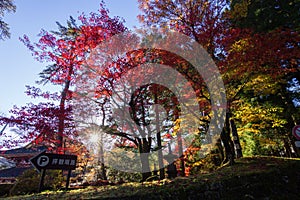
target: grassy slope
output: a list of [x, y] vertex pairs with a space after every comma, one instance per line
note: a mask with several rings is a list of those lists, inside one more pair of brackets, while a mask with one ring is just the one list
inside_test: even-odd
[[140, 184], [141, 183], [129, 183], [118, 186], [89, 187], [84, 189], [71, 190], [71, 191], [44, 192], [40, 194], [22, 196], [7, 198], [5, 199], [96, 199], [161, 199], [249, 199], [300, 199], [300, 159], [287, 159], [268, 157], [253, 157], [251, 158], [243, 158], [237, 161], [236, 165], [231, 167], [227, 166], [221, 168], [215, 172], [182, 178], [177, 178], [171, 181], [167, 180], [156, 182]]

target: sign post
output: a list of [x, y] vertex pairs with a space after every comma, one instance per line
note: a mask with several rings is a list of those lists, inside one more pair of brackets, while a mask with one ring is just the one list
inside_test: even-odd
[[295, 141], [295, 146], [299, 148], [300, 148], [300, 141]]
[[40, 174], [42, 170], [42, 172], [39, 187], [39, 192], [42, 190], [43, 186], [46, 169], [55, 169], [68, 170], [68, 175], [66, 185], [66, 189], [68, 189], [71, 174], [71, 170], [73, 170], [76, 168], [77, 156], [75, 155], [58, 154], [46, 153], [46, 151], [41, 152], [41, 153], [30, 159], [31, 164], [32, 164]]
[[43, 182], [44, 184], [44, 180], [46, 169], [43, 169], [42, 172], [40, 179], [39, 188], [38, 192], [41, 192], [44, 186]]

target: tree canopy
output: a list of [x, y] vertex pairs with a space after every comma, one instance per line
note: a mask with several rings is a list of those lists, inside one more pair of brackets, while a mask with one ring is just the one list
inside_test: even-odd
[[[300, 155], [294, 144], [295, 139], [290, 132], [294, 125], [299, 123], [299, 109], [295, 102], [299, 102], [300, 60], [299, 0], [280, 1], [212, 0], [150, 0], [144, 1], [138, 0], [141, 12], [139, 18], [145, 28], [136, 34], [129, 32], [119, 17], [111, 17], [103, 2], [100, 6], [99, 13], [78, 16], [78, 21], [71, 16], [66, 25], [57, 22], [58, 31], [41, 31], [39, 40], [33, 44], [26, 35], [20, 39], [32, 53], [36, 60], [50, 64], [40, 73], [39, 84], [51, 84], [59, 86], [63, 89], [56, 93], [43, 92], [37, 87], [27, 86], [27, 94], [35, 98], [40, 96], [48, 101], [37, 104], [31, 104], [21, 107], [14, 107], [11, 112], [12, 116], [0, 118], [0, 125], [11, 124], [23, 132], [23, 140], [29, 140], [40, 135], [53, 144], [51, 151], [63, 152], [63, 137], [89, 138], [89, 134], [95, 133], [96, 144], [103, 166], [111, 158], [115, 167], [140, 168], [143, 180], [147, 180], [158, 165], [161, 179], [165, 177], [164, 167], [177, 165], [177, 169], [183, 177], [186, 173], [194, 172], [197, 167], [207, 165], [213, 168], [225, 163], [234, 164], [234, 160], [245, 155], [278, 155], [290, 157], [299, 157]], [[195, 60], [203, 60], [203, 71], [208, 74], [212, 71], [218, 71], [219, 77], [212, 76], [208, 78], [199, 73], [192, 60], [188, 60], [195, 43], [200, 44], [207, 53], [208, 61], [199, 56]], [[211, 147], [210, 126], [220, 127], [220, 132]], [[185, 41], [175, 34], [174, 38], [170, 38], [166, 29], [185, 35]], [[4, 1], [7, 9], [16, 9], [10, 1]], [[205, 61], [213, 62], [217, 69], [211, 69]], [[131, 155], [138, 155], [139, 161], [130, 165], [135, 158]], [[190, 127], [184, 123], [189, 120], [193, 122], [194, 127]], [[225, 88], [219, 87], [218, 82], [221, 78]], [[166, 65], [179, 74], [165, 70]], [[111, 154], [104, 152], [109, 143]], [[118, 157], [122, 154], [124, 163], [118, 162]], [[220, 115], [224, 116], [224, 120], [215, 116]], [[184, 53], [173, 53], [179, 49]], [[218, 102], [213, 98], [219, 96]], [[183, 98], [188, 99], [182, 104]], [[158, 36], [157, 30], [162, 30]], [[145, 84], [145, 79], [151, 82]], [[146, 27], [152, 27], [151, 31]], [[137, 46], [137, 40], [141, 45]]]
[[6, 12], [14, 12], [16, 11], [16, 7], [13, 1], [14, 0], [2, 0], [0, 3], [0, 40], [3, 40], [10, 37], [9, 27], [7, 23], [5, 22], [3, 18]]

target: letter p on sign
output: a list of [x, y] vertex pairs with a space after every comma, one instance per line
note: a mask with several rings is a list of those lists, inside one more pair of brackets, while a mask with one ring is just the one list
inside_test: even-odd
[[37, 164], [41, 167], [42, 167], [46, 166], [49, 162], [49, 157], [45, 156], [42, 156], [37, 159]]

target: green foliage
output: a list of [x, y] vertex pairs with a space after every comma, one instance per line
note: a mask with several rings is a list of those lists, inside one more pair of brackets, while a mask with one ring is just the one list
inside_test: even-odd
[[120, 171], [115, 169], [111, 167], [110, 166], [107, 170], [107, 177], [110, 182], [115, 183], [132, 182], [141, 182], [139, 181], [143, 178], [142, 177], [141, 173], [132, 173]]
[[233, 116], [236, 120], [236, 122], [244, 155], [248, 156], [259, 155], [278, 155], [283, 152], [283, 144], [288, 128], [289, 119], [286, 112], [287, 108], [287, 103], [285, 98], [282, 96], [286, 94], [282, 86], [284, 80], [282, 79], [276, 81], [271, 75], [260, 73], [252, 77], [245, 85], [242, 92], [240, 94], [240, 98], [234, 102], [234, 108]]
[[7, 196], [8, 195], [11, 188], [12, 188], [12, 184], [0, 184], [0, 197], [5, 196]]
[[216, 149], [212, 151], [209, 154], [203, 158], [200, 159], [196, 162], [191, 165], [190, 174], [193, 175], [205, 172], [211, 172], [216, 170], [221, 165], [222, 161], [222, 157], [220, 153], [219, 153], [217, 149]]
[[242, 104], [240, 108], [235, 111], [235, 116], [238, 120], [239, 118], [240, 124], [244, 127], [239, 131], [243, 130], [247, 130], [255, 133], [259, 133], [265, 130], [280, 128], [283, 128], [286, 123], [287, 123], [286, 119], [283, 118], [283, 111], [284, 109], [278, 105], [275, 105], [269, 102], [266, 102], [260, 103], [256, 100], [261, 100], [254, 97], [250, 99], [253, 101], [251, 102], [239, 102]]
[[[273, 155], [279, 156], [284, 153], [283, 148], [284, 150], [283, 141], [283, 136], [279, 137], [281, 135], [275, 132], [272, 136], [271, 133], [267, 133], [257, 134], [245, 131], [241, 136], [240, 139], [243, 151], [244, 156], [253, 156], [264, 155], [266, 156]], [[268, 135], [267, 137], [265, 136]]]
[[261, 146], [260, 145], [258, 137], [253, 134], [250, 132], [245, 131], [241, 136], [240, 138], [241, 146], [242, 144], [243, 154], [245, 156], [250, 156], [257, 155], [259, 154], [259, 150]]
[[210, 172], [215, 170], [221, 165], [223, 158], [221, 150], [218, 145], [220, 145], [220, 143], [215, 144], [214, 148], [206, 155], [205, 156], [201, 154], [201, 149], [205, 149], [206, 145], [201, 144], [201, 139], [200, 135], [197, 135], [191, 146], [185, 154], [186, 167], [191, 175], [198, 174], [204, 172]]
[[[29, 169], [24, 172], [20, 177], [18, 177], [17, 181], [11, 189], [10, 191], [10, 195], [14, 195], [27, 194], [38, 192], [38, 190], [40, 179], [40, 174], [38, 174], [36, 170], [32, 169]], [[45, 172], [47, 173], [46, 174], [44, 182], [44, 188], [47, 189], [55, 190], [61, 188], [63, 180], [62, 171], [60, 170], [49, 170]]]
[[232, 0], [231, 7], [232, 21], [238, 26], [242, 28], [251, 28], [259, 32], [266, 32], [271, 31], [279, 27], [291, 28], [292, 29], [299, 30], [300, 18], [299, 16], [300, 2], [299, 0], [237, 0]]
[[235, 116], [237, 120], [238, 130], [243, 151], [243, 154], [247, 156], [260, 155], [278, 155], [279, 157], [279, 153], [283, 148], [283, 140], [286, 136], [284, 127], [286, 126], [287, 122], [283, 112], [283, 108], [273, 104], [269, 101], [264, 100], [263, 102], [258, 102], [262, 99], [253, 97], [251, 102], [243, 102], [242, 106], [234, 112]]

